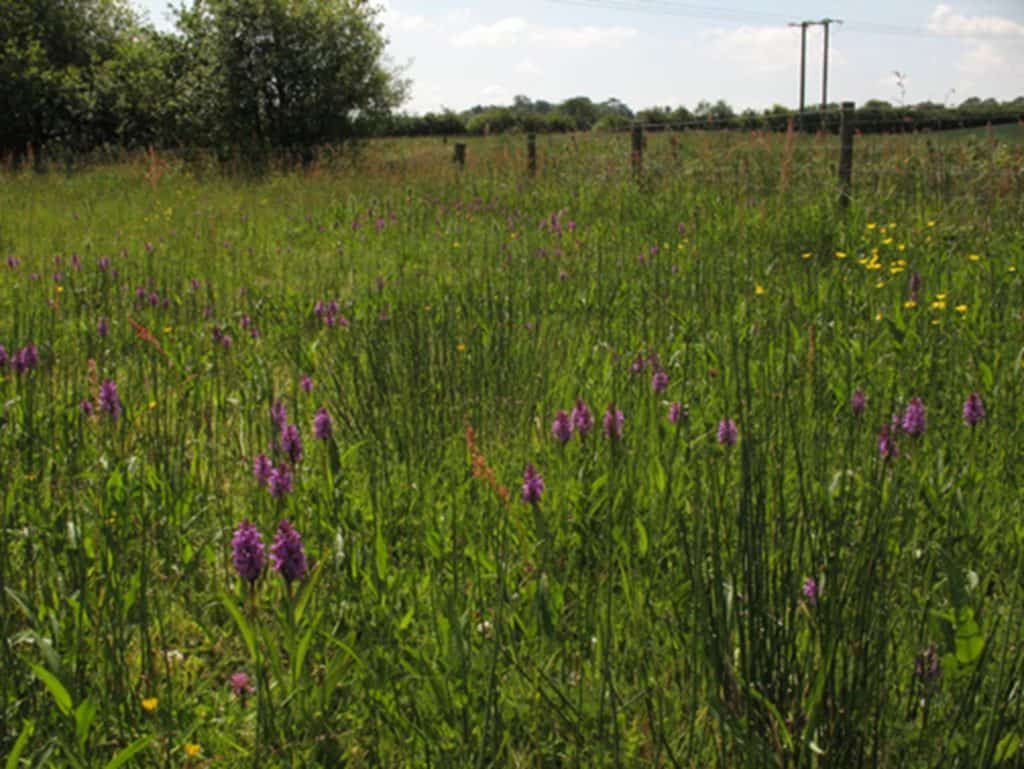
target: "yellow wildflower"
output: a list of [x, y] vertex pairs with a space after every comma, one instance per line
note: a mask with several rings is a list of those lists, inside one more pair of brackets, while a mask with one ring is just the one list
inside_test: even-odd
[[885, 287], [886, 283], [884, 280], [879, 280], [875, 285], [876, 289], [880, 289]]
[[843, 251], [836, 251], [834, 256], [838, 259], [844, 259], [847, 257], [847, 253]]
[[874, 230], [877, 226], [877, 224], [873, 222], [869, 222], [866, 226], [868, 230]]
[[154, 697], [150, 697], [142, 699], [141, 703], [142, 709], [148, 713], [156, 712], [159, 702], [158, 698]]
[[456, 348], [458, 352], [462, 353], [466, 352], [467, 347], [464, 343], [461, 343], [457, 344]]
[[980, 261], [981, 258], [979, 254], [973, 253], [968, 255], [968, 260], [974, 262]]
[[966, 314], [969, 308], [967, 304], [960, 304], [955, 306], [955, 311], [961, 314]]
[[810, 252], [805, 252], [801, 255], [804, 260], [808, 260], [812, 258], [814, 253]]
[[935, 220], [930, 220], [927, 222], [927, 226], [930, 228], [935, 226], [936, 224]]
[[934, 310], [945, 310], [947, 305], [944, 300], [937, 299], [931, 303], [930, 307]]
[[914, 300], [908, 300], [903, 304], [904, 308], [908, 309], [912, 309], [917, 307], [917, 302]]
[[186, 743], [184, 747], [184, 751], [187, 758], [193, 758], [198, 756], [201, 752], [201, 746], [197, 744], [193, 743]]
[[764, 285], [757, 284], [755, 288], [755, 294], [759, 296], [764, 294], [766, 289], [762, 286]]

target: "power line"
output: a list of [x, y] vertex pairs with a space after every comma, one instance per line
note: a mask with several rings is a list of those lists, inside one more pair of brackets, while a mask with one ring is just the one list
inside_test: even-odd
[[[780, 23], [788, 22], [789, 17], [784, 14], [729, 7], [696, 4], [671, 0], [547, 0], [552, 3], [585, 8], [632, 12], [724, 22], [747, 23]], [[848, 32], [877, 35], [889, 35], [938, 39], [950, 39], [954, 36], [932, 30], [925, 26], [913, 26], [863, 20], [845, 19], [845, 26]], [[1020, 42], [1013, 38], [994, 34], [974, 34], [969, 35], [974, 39], [997, 39], [1010, 42]]]

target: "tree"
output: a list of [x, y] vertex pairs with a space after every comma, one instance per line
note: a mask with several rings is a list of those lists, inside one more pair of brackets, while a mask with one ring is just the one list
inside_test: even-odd
[[44, 144], [59, 143], [74, 149], [84, 149], [95, 143], [96, 69], [117, 57], [120, 45], [138, 30], [137, 21], [125, 0], [3, 0], [0, 4], [0, 115], [0, 152], [22, 154], [30, 144], [38, 148]]
[[194, 0], [192, 8], [179, 11], [178, 26], [193, 63], [182, 83], [184, 103], [189, 104], [189, 127], [224, 144], [241, 144], [256, 154], [272, 148], [304, 148], [351, 138], [359, 124], [382, 118], [403, 101], [406, 83], [384, 65], [385, 40], [377, 17], [379, 9], [361, 0]]
[[597, 122], [598, 116], [598, 110], [589, 98], [583, 96], [579, 96], [568, 99], [560, 105], [559, 109], [572, 120], [578, 130], [588, 130]]

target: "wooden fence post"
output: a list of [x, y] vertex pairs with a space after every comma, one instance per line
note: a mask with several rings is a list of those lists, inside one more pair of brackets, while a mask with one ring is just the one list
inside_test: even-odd
[[465, 167], [466, 155], [466, 143], [456, 143], [454, 146], [454, 162], [461, 168]]
[[632, 149], [631, 153], [632, 167], [634, 174], [639, 177], [642, 171], [643, 163], [643, 155], [644, 135], [642, 125], [635, 124], [632, 128], [631, 136], [632, 140]]
[[852, 192], [852, 170], [853, 164], [854, 114], [855, 106], [854, 102], [843, 102], [841, 106], [840, 125], [840, 153], [838, 170], [839, 186], [840, 193], [839, 202], [841, 209], [846, 210], [850, 204]]
[[531, 177], [536, 175], [537, 165], [536, 133], [530, 132], [527, 136], [527, 162], [528, 172]]

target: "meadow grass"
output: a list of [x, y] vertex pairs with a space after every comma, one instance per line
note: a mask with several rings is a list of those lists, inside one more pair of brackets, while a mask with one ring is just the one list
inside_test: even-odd
[[[627, 136], [544, 137], [538, 177], [527, 178], [523, 137], [471, 139], [464, 171], [439, 140], [374, 141], [355, 164], [339, 159], [247, 180], [156, 157], [69, 174], [5, 172], [0, 186], [0, 341], [4, 346], [0, 537], [0, 750], [8, 767], [81, 766], [982, 767], [1021, 761], [1024, 556], [1024, 152], [993, 137], [938, 142], [911, 136], [857, 138], [853, 207], [837, 208], [836, 138], [701, 133], [649, 135], [642, 176], [632, 175]], [[281, 519], [300, 532], [309, 567], [288, 581], [266, 562]], [[238, 575], [231, 541], [243, 519], [256, 524], [266, 547], [254, 582]], [[591, 412], [562, 443], [552, 424], [581, 399]], [[261, 454], [278, 474], [270, 483], [253, 470]]]

